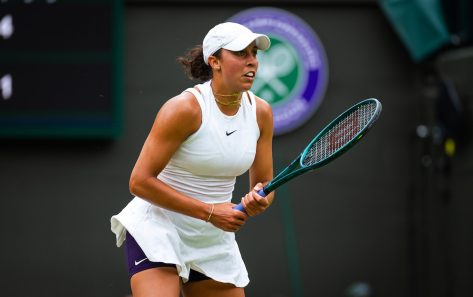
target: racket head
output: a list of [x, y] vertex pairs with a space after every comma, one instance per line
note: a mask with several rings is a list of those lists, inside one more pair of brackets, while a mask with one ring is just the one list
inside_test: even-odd
[[341, 114], [323, 129], [308, 145], [300, 156], [300, 166], [306, 171], [321, 167], [344, 153], [362, 138], [370, 129], [379, 117], [382, 110], [382, 105], [378, 99], [370, 98], [362, 101], [354, 105]]

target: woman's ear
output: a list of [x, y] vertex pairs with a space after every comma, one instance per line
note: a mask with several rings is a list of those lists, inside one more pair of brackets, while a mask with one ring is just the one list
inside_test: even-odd
[[220, 61], [214, 56], [210, 56], [208, 62], [209, 62], [209, 66], [213, 69], [211, 70], [220, 70]]

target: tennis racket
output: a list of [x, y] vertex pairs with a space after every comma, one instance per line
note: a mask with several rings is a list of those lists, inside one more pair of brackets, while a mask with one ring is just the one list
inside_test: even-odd
[[[263, 198], [280, 186], [298, 176], [321, 167], [336, 159], [356, 144], [370, 129], [379, 117], [382, 109], [382, 104], [376, 99], [372, 98], [361, 101], [348, 109], [336, 118], [329, 124], [318, 134], [313, 139], [299, 156], [293, 161], [261, 190], [257, 192]], [[240, 203], [233, 208], [245, 212], [243, 205]]]

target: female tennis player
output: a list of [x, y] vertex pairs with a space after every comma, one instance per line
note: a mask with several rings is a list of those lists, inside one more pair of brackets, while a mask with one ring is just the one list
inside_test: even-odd
[[[272, 111], [269, 104], [249, 91], [255, 79], [258, 67], [257, 51], [269, 49], [270, 41], [266, 35], [254, 33], [242, 25], [228, 22], [219, 24], [210, 30], [204, 38], [202, 46], [195, 47], [178, 60], [191, 78], [198, 79], [201, 83], [168, 100], [159, 111], [130, 177], [130, 191], [136, 196], [121, 212], [111, 218], [112, 231], [116, 234], [118, 247], [125, 241], [133, 297], [154, 296], [185, 296], [240, 297], [245, 295], [244, 288], [250, 281], [234, 235], [244, 224], [248, 217], [260, 214], [268, 208], [273, 199], [273, 193], [264, 198], [255, 193], [273, 178], [272, 151], [273, 125]], [[246, 213], [233, 209], [234, 205], [231, 201], [236, 178], [249, 170], [250, 191], [241, 200]]]

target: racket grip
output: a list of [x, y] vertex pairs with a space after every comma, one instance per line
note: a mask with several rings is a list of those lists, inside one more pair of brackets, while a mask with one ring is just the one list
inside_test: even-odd
[[[243, 203], [239, 203], [239, 204], [233, 207], [233, 209], [238, 210], [242, 212], [246, 213], [246, 212], [242, 204]], [[267, 195], [264, 191], [264, 189], [262, 189], [257, 192], [259, 196], [266, 197]]]
[[259, 196], [260, 195], [261, 197], [265, 197], [268, 195], [264, 192], [264, 188], [262, 189], [257, 192]]
[[246, 212], [242, 204], [241, 203], [233, 207], [233, 209], [238, 210], [242, 212], [246, 213]]

